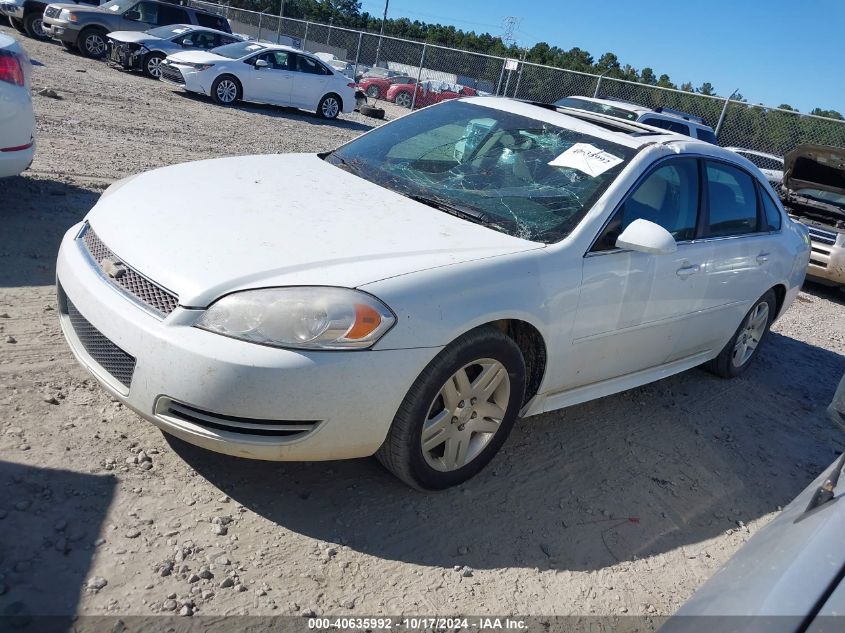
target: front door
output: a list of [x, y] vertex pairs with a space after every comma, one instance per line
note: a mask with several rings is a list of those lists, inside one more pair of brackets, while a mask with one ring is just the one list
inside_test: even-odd
[[[571, 360], [563, 388], [570, 388], [602, 381], [664, 364], [672, 357], [679, 358], [687, 356], [698, 343], [682, 335], [684, 321], [691, 318], [702, 308], [707, 280], [704, 273], [712, 251], [712, 244], [694, 242], [699, 219], [700, 193], [698, 160], [690, 158], [664, 160], [636, 186], [617, 210], [584, 259], [581, 291], [572, 336]], [[679, 244], [676, 253], [661, 255], [629, 251], [615, 247], [616, 238], [632, 221], [639, 218], [649, 220], [668, 230]]]
[[[249, 59], [247, 71], [240, 76], [242, 80], [245, 100], [286, 106], [290, 104], [291, 90], [295, 73], [290, 70], [289, 65], [290, 54], [286, 51], [267, 51]], [[255, 64], [259, 60], [263, 60], [267, 65], [262, 67]]]

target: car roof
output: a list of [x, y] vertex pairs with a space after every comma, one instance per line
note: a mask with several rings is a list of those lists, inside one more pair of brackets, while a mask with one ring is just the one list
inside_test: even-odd
[[578, 95], [567, 97], [619, 108], [633, 112], [641, 116], [647, 114], [652, 115], [658, 118], [681, 121], [695, 128], [712, 130], [712, 128], [704, 123], [684, 117], [672, 111], [659, 111], [633, 102], [620, 99], [597, 98]]
[[154, 27], [155, 29], [162, 28], [183, 28], [187, 30], [194, 31], [198, 31], [209, 32], [217, 34], [233, 35], [220, 30], [198, 25], [181, 23], [179, 24], [164, 25], [162, 26]]

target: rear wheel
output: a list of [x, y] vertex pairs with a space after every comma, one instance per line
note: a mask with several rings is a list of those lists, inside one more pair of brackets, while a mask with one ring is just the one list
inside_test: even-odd
[[21, 33], [26, 35], [26, 30], [24, 26], [23, 21], [15, 18], [9, 17], [8, 19], [11, 26]]
[[407, 92], [402, 91], [397, 94], [395, 100], [396, 105], [406, 108], [411, 108], [412, 102], [412, 96]]
[[27, 35], [35, 39], [42, 40], [50, 39], [43, 29], [43, 14], [35, 12], [25, 16], [23, 20], [23, 26]]
[[317, 113], [320, 116], [325, 119], [330, 120], [337, 118], [341, 110], [341, 103], [339, 97], [333, 94], [328, 94], [322, 98], [318, 106]]
[[85, 56], [96, 59], [102, 58], [106, 53], [107, 47], [106, 36], [101, 30], [89, 28], [82, 31], [79, 36], [78, 43], [80, 50]]
[[236, 78], [230, 75], [223, 75], [214, 80], [212, 85], [211, 94], [213, 101], [219, 105], [228, 106], [233, 104], [242, 97], [242, 90], [240, 84]]
[[143, 73], [147, 76], [154, 79], [159, 79], [161, 76], [161, 64], [165, 57], [165, 56], [160, 53], [151, 52], [145, 58], [143, 64]]
[[525, 367], [520, 349], [513, 340], [495, 328], [484, 327], [470, 331], [452, 343], [432, 360], [410, 388], [393, 421], [385, 441], [376, 455], [382, 464], [407, 484], [418, 489], [442, 489], [459, 484], [479, 472], [494, 456], [506, 439], [514, 423], [524, 395]]
[[768, 334], [769, 328], [776, 315], [777, 303], [774, 290], [770, 290], [757, 300], [745, 317], [734, 335], [717, 357], [705, 365], [708, 370], [724, 378], [733, 378], [744, 372], [751, 363]]

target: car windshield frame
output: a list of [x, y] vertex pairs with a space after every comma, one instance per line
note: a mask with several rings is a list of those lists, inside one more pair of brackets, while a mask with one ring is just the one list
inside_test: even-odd
[[[213, 54], [235, 60], [239, 59], [268, 50], [268, 46], [252, 41], [239, 41], [213, 48], [208, 51]], [[231, 55], [236, 51], [241, 51], [236, 55]]]
[[[636, 112], [622, 107], [600, 103], [577, 97], [565, 97], [555, 102], [554, 105], [560, 107], [577, 109], [585, 111], [614, 117], [622, 120], [634, 122], [638, 120], [639, 116]], [[573, 106], [568, 102], [578, 102]]]
[[537, 117], [485, 106], [475, 101], [451, 100], [405, 116], [356, 139], [322, 156], [330, 163], [373, 183], [446, 212], [455, 211], [463, 218], [476, 221], [500, 232], [523, 239], [548, 244], [559, 242], [569, 235], [640, 150], [612, 141], [597, 128], [594, 133], [587, 132], [592, 125], [573, 119], [571, 127], [550, 122], [539, 113]]

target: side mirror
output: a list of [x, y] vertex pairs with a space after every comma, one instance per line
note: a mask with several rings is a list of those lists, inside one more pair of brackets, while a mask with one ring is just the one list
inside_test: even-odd
[[129, 10], [123, 14], [124, 19], [132, 21], [138, 21], [140, 18], [140, 12], [136, 10]]
[[616, 247], [651, 254], [673, 254], [677, 249], [676, 241], [667, 230], [655, 223], [644, 219], [636, 219], [620, 234], [616, 241]]
[[269, 63], [266, 60], [262, 59], [257, 59], [254, 65], [256, 69], [259, 69], [269, 67]]

